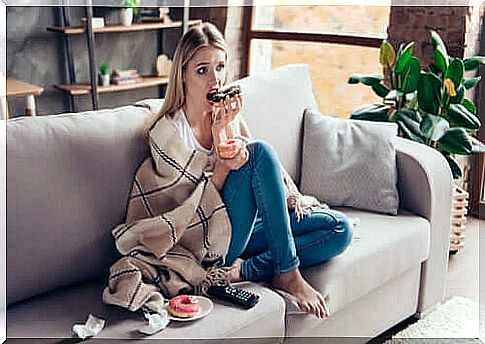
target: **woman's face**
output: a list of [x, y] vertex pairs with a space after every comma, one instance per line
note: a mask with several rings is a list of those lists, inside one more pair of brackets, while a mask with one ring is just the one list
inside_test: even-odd
[[225, 83], [225, 64], [226, 54], [223, 50], [210, 46], [200, 48], [188, 62], [183, 76], [183, 80], [185, 84], [186, 106], [197, 111], [210, 111], [212, 107], [211, 103], [207, 100], [206, 95], [212, 90], [220, 88]]

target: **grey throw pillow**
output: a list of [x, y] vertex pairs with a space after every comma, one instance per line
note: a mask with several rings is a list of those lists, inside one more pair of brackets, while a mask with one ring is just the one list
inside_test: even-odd
[[304, 127], [301, 189], [303, 193], [312, 195], [331, 206], [346, 206], [394, 215], [397, 215], [398, 202], [396, 156], [393, 141], [397, 133], [397, 126], [393, 123], [371, 122], [367, 121], [347, 120], [325, 116], [314, 110], [306, 109], [304, 113]]

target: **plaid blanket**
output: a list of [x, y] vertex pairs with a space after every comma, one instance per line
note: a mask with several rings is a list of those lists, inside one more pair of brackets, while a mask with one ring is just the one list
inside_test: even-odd
[[227, 284], [226, 278], [229, 268], [222, 267], [229, 243], [231, 227], [225, 206], [217, 190], [204, 170], [208, 155], [188, 148], [169, 119], [163, 116], [150, 132], [149, 141], [151, 157], [146, 158], [136, 172], [127, 208], [126, 222], [115, 227], [112, 231], [117, 249], [124, 256], [112, 265], [107, 286], [103, 293], [103, 302], [116, 305], [135, 311], [143, 307], [158, 312], [165, 297], [172, 297], [180, 293], [204, 293], [210, 285], [216, 284], [221, 285]]

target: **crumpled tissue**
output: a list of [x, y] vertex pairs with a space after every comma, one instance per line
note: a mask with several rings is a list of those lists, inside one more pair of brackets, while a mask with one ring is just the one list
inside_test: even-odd
[[80, 338], [84, 339], [88, 337], [95, 336], [102, 330], [105, 324], [105, 320], [96, 317], [91, 314], [89, 314], [88, 318], [85, 324], [77, 324], [73, 325], [72, 331]]
[[164, 309], [159, 312], [160, 313], [155, 313], [151, 314], [147, 312], [144, 313], [145, 318], [149, 323], [138, 329], [138, 331], [144, 334], [151, 335], [156, 333], [166, 328], [170, 321], [168, 316], [168, 312]]

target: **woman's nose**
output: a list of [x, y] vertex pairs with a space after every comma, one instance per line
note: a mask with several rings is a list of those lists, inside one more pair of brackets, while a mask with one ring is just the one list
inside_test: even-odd
[[222, 80], [220, 74], [216, 70], [212, 70], [209, 77], [209, 84], [212, 86], [221, 86], [222, 82]]

